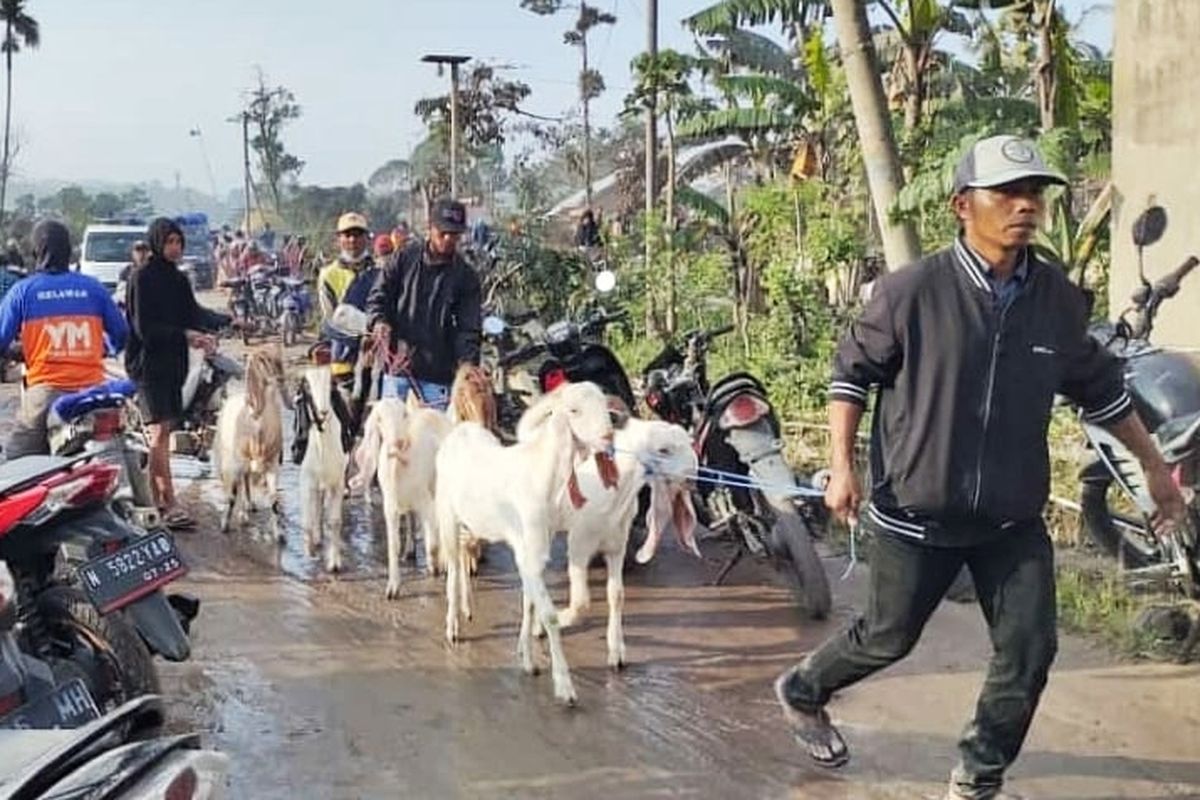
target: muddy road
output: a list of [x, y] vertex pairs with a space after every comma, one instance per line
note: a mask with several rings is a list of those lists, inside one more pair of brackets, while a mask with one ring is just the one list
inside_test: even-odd
[[[630, 666], [618, 674], [605, 667], [603, 570], [592, 571], [593, 606], [583, 626], [564, 635], [581, 704], [571, 711], [554, 703], [548, 673], [528, 678], [517, 667], [518, 583], [504, 548], [491, 547], [478, 584], [476, 618], [464, 626], [465, 641], [452, 650], [443, 642], [443, 585], [408, 563], [400, 600], [384, 601], [383, 528], [378, 501], [355, 500], [347, 504], [346, 534], [351, 545], [345, 574], [331, 579], [301, 553], [296, 468], [283, 467], [288, 543], [283, 549], [255, 538], [255, 525], [226, 537], [217, 531], [218, 487], [202, 464], [176, 461], [182, 496], [202, 521], [197, 531], [177, 537], [193, 569], [179, 587], [203, 599], [190, 663], [161, 666], [175, 729], [197, 728], [232, 758], [230, 798], [798, 798], [854, 800], [937, 797], [954, 760], [956, 736], [970, 713], [989, 645], [976, 607], [944, 604], [909, 660], [846, 693], [830, 706], [850, 742], [854, 760], [832, 774], [808, 765], [783, 724], [771, 690], [771, 680], [809, 648], [845, 624], [862, 600], [865, 566], [840, 583], [844, 561], [826, 561], [835, 589], [835, 618], [819, 625], [801, 620], [768, 566], [745, 559], [720, 588], [708, 585], [728, 547], [719, 540], [702, 541], [704, 561], [665, 545], [653, 563], [627, 573], [626, 633]], [[1025, 752], [1013, 774], [1012, 789], [1040, 798], [1200, 798], [1200, 666], [1119, 663], [1077, 638], [1063, 635], [1062, 650]], [[565, 602], [566, 584], [561, 541], [547, 577], [557, 601]], [[0, 410], [11, 420], [16, 387], [0, 385]]]
[[[282, 549], [256, 538], [254, 525], [227, 538], [216, 532], [216, 486], [193, 466], [181, 464], [187, 499], [205, 520], [199, 532], [179, 537], [195, 568], [186, 584], [206, 602], [196, 628], [195, 661], [165, 668], [178, 722], [211, 731], [211, 741], [233, 755], [232, 797], [622, 798], [627, 797], [764, 798], [936, 798], [954, 761], [956, 736], [971, 710], [989, 648], [977, 608], [945, 604], [912, 659], [837, 699], [831, 712], [844, 723], [855, 758], [845, 770], [832, 774], [807, 765], [783, 725], [770, 688], [774, 675], [848, 620], [862, 600], [865, 566], [840, 583], [843, 560], [826, 560], [838, 596], [834, 619], [818, 625], [801, 619], [768, 565], [744, 559], [721, 588], [708, 585], [729, 549], [722, 540], [703, 541], [704, 561], [666, 547], [652, 564], [627, 573], [626, 628], [630, 667], [617, 674], [605, 667], [603, 569], [592, 572], [593, 606], [584, 626], [564, 636], [580, 697], [580, 707], [568, 711], [553, 701], [549, 676], [527, 677], [516, 665], [519, 584], [505, 548], [493, 546], [480, 578], [476, 618], [464, 627], [466, 641], [453, 649], [443, 644], [444, 586], [413, 564], [406, 565], [401, 599], [384, 600], [383, 529], [378, 500], [348, 503], [349, 570], [331, 579], [301, 553], [295, 468], [284, 466], [289, 543]], [[1079, 639], [1064, 637], [1062, 653], [1013, 786], [1040, 798], [1200, 798], [1200, 667], [1119, 664]], [[566, 602], [565, 559], [560, 541], [549, 574], [555, 599]]]

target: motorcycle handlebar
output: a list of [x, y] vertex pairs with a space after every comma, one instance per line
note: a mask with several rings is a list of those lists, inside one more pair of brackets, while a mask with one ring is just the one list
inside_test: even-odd
[[545, 349], [545, 345], [540, 343], [524, 347], [500, 357], [499, 362], [501, 367], [508, 368], [527, 360], [533, 357]]
[[735, 326], [731, 324], [710, 331], [706, 334], [710, 338], [714, 338], [728, 334], [735, 330]]
[[1200, 265], [1200, 260], [1195, 256], [1189, 256], [1177, 269], [1159, 281], [1158, 288], [1158, 293], [1164, 297], [1172, 297], [1179, 289], [1182, 281], [1196, 266]]

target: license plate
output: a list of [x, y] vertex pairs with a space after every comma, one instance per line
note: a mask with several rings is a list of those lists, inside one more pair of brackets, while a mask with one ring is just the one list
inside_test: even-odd
[[100, 714], [90, 694], [82, 680], [75, 679], [30, 702], [17, 709], [0, 721], [0, 729], [21, 730], [71, 729], [79, 727], [98, 718]]
[[136, 540], [122, 549], [89, 562], [79, 568], [79, 576], [82, 587], [98, 610], [104, 614], [120, 609], [185, 574], [188, 570], [177, 550], [172, 537], [168, 533], [160, 531]]

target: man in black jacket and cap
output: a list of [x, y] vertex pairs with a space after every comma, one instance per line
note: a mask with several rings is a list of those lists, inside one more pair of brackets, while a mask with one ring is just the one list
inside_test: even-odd
[[147, 239], [151, 252], [150, 261], [130, 275], [125, 308], [132, 331], [126, 355], [127, 372], [138, 383], [140, 396], [150, 427], [150, 448], [149, 471], [157, 502], [169, 528], [189, 528], [195, 523], [177, 503], [170, 471], [170, 433], [184, 413], [182, 391], [189, 367], [188, 346], [210, 352], [215, 349], [216, 340], [210, 333], [228, 325], [231, 317], [203, 308], [197, 303], [189, 279], [176, 267], [184, 250], [184, 234], [179, 225], [169, 218], [157, 218], [150, 224]]
[[457, 242], [467, 228], [465, 207], [455, 200], [441, 200], [434, 206], [427, 242], [416, 242], [394, 255], [383, 269], [367, 301], [367, 311], [376, 345], [395, 353], [393, 374], [384, 376], [381, 395], [404, 397], [412, 390], [423, 403], [443, 410], [448, 406], [450, 386], [460, 363], [478, 364], [480, 355], [481, 293], [479, 277], [457, 251]]
[[1067, 181], [1046, 166], [1032, 144], [1015, 136], [995, 136], [977, 142], [958, 164], [951, 204], [962, 233], [952, 246], [878, 279], [869, 304], [838, 345], [829, 392], [832, 462], [825, 502], [842, 519], [856, 516], [862, 492], [854, 460], [855, 433], [871, 393], [878, 393], [872, 416], [871, 459], [872, 486], [863, 520], [873, 534], [869, 599], [864, 615], [779, 678], [775, 690], [796, 737], [815, 762], [833, 768], [848, 760], [848, 748], [824, 709], [831, 696], [904, 657], [916, 643], [925, 624], [964, 565], [971, 571], [994, 651], [973, 718], [963, 733], [945, 800], [1000, 800], [1004, 773], [1018, 755], [1035, 713], [1057, 646], [1053, 550], [1041, 515], [1050, 491], [1047, 430], [1056, 393], [1078, 404], [1086, 420], [1109, 429], [1141, 462], [1161, 521], [1181, 519], [1185, 503], [1125, 391], [1119, 363], [1087, 334], [1087, 303], [1059, 265], [1047, 261], [1030, 246], [1044, 212], [1043, 189]]

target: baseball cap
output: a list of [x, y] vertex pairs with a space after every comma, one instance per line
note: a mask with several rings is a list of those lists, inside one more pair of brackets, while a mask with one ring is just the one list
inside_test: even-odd
[[438, 200], [434, 206], [430, 220], [432, 225], [436, 227], [441, 231], [449, 233], [461, 233], [467, 230], [466, 219], [466, 210], [464, 205], [457, 201], [449, 199]]
[[359, 213], [355, 212], [348, 212], [343, 214], [339, 217], [336, 229], [339, 234], [350, 230], [359, 229], [365, 231], [369, 230], [369, 226], [366, 217]]
[[1066, 177], [1048, 167], [1032, 142], [1013, 135], [998, 135], [979, 140], [970, 148], [957, 165], [954, 177], [954, 194], [969, 188], [990, 188], [1030, 178], [1040, 179], [1046, 183], [1067, 184]]

